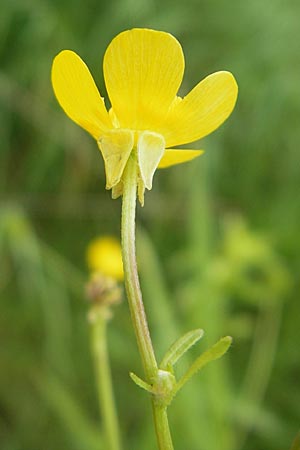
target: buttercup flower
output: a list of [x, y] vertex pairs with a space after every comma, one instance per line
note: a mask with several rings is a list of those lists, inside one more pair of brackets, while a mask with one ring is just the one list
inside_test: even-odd
[[158, 168], [163, 168], [190, 160], [202, 154], [203, 150], [174, 149], [173, 147], [193, 142], [209, 134], [221, 125], [231, 113], [236, 101], [238, 88], [233, 75], [225, 71], [216, 72], [208, 76], [193, 88], [188, 95], [182, 98], [177, 95], [184, 74], [184, 55], [180, 44], [171, 34], [147, 29], [133, 29], [119, 34], [110, 43], [105, 53], [103, 67], [106, 86], [112, 107], [107, 111], [104, 102], [86, 65], [77, 54], [69, 50], [62, 51], [54, 59], [52, 70], [52, 82], [55, 94], [61, 106], [69, 117], [93, 136], [96, 140], [104, 160], [106, 176], [106, 189], [112, 189], [112, 197], [116, 198], [123, 193], [122, 175], [130, 155], [136, 158], [138, 174], [138, 189], [139, 199], [142, 205], [145, 188], [151, 189], [154, 172]]
[[89, 269], [93, 272], [100, 273], [105, 276], [110, 277], [116, 280], [122, 281], [124, 277], [123, 268], [122, 256], [120, 243], [117, 239], [112, 236], [102, 236], [92, 240], [89, 244], [87, 250], [87, 261]]

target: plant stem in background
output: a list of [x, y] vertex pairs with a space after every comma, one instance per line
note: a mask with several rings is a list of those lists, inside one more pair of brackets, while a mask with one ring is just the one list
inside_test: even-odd
[[[124, 186], [123, 193], [122, 216], [121, 232], [122, 236], [122, 246], [125, 282], [130, 311], [138, 345], [146, 377], [147, 383], [152, 384], [157, 377], [158, 369], [154, 351], [151, 339], [141, 293], [137, 269], [135, 243], [135, 219], [137, 184], [137, 164], [136, 157], [133, 153], [129, 159], [123, 175], [123, 180]], [[154, 396], [152, 400], [153, 414], [158, 445], [160, 450], [173, 450], [173, 446], [169, 427], [166, 409], [156, 403]]]
[[90, 318], [92, 335], [92, 344], [94, 359], [98, 392], [99, 396], [99, 401], [104, 427], [104, 431], [106, 443], [106, 449], [111, 450], [121, 450], [118, 421], [117, 416], [114, 399], [109, 361], [107, 349], [107, 309], [105, 308], [97, 307], [90, 312], [92, 313]]
[[245, 420], [243, 426], [237, 434], [236, 438], [237, 444], [235, 448], [239, 450], [243, 448], [251, 430], [255, 425], [255, 413], [260, 409], [268, 384], [274, 362], [278, 340], [279, 332], [282, 316], [282, 306], [278, 299], [274, 299], [267, 304], [261, 302], [260, 311], [258, 318], [248, 365], [242, 388], [240, 394], [240, 400], [242, 405], [254, 405], [254, 411], [253, 415], [246, 423]]

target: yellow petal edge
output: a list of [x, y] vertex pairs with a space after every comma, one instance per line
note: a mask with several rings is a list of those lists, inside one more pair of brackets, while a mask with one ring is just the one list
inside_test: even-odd
[[238, 87], [235, 79], [230, 72], [222, 71], [209, 75], [194, 87], [187, 96], [182, 99], [177, 99], [172, 108], [164, 125], [165, 129], [164, 135], [166, 140], [166, 145], [168, 148], [193, 142], [202, 138], [214, 131], [226, 120], [231, 113], [236, 103], [238, 92]]
[[177, 149], [167, 149], [164, 154], [158, 166], [158, 168], [166, 168], [175, 165], [190, 161], [203, 154], [205, 150], [197, 150], [181, 149], [183, 150]]

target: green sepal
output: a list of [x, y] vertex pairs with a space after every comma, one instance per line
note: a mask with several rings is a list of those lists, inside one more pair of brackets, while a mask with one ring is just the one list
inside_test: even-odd
[[184, 335], [174, 342], [168, 350], [165, 355], [159, 367], [163, 370], [170, 370], [183, 355], [197, 342], [201, 339], [204, 333], [203, 329], [197, 329], [189, 332]]
[[138, 386], [143, 389], [152, 394], [154, 393], [154, 391], [153, 387], [146, 382], [140, 378], [135, 374], [132, 372], [129, 373], [129, 374], [131, 378], [137, 386]]
[[198, 357], [178, 382], [176, 388], [176, 393], [181, 389], [188, 380], [210, 362], [219, 358], [225, 354], [229, 348], [232, 342], [232, 338], [229, 336], [227, 336], [222, 338], [215, 344], [213, 346]]

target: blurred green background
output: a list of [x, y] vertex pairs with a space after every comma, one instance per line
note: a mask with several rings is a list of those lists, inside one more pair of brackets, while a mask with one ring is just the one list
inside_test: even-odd
[[[53, 57], [63, 48], [74, 49], [87, 62], [103, 94], [102, 59], [108, 43], [120, 31], [133, 27], [148, 27], [171, 32], [181, 41], [186, 57], [186, 71], [181, 94], [185, 93], [208, 73], [223, 69], [232, 71], [238, 81], [240, 93], [236, 110], [224, 125], [200, 144], [207, 152], [195, 162], [156, 172], [153, 191], [146, 194], [145, 209], [138, 208], [138, 250], [144, 299], [157, 352], [160, 357], [173, 340], [192, 328], [205, 328], [205, 337], [193, 351], [196, 356], [222, 335], [233, 335], [234, 343], [227, 355], [194, 378], [170, 407], [170, 417], [176, 450], [288, 450], [300, 424], [300, 304], [299, 300], [300, 248], [299, 118], [300, 114], [300, 2], [293, 0], [254, 0], [250, 2], [214, 0], [85, 0], [2, 0], [0, 20], [0, 256], [1, 260], [0, 277], [0, 450], [104, 450], [90, 351], [84, 285], [88, 277], [85, 259], [86, 246], [93, 237], [103, 234], [120, 235], [120, 200], [113, 201], [104, 189], [105, 181], [102, 160], [93, 139], [66, 117], [55, 100], [50, 83], [50, 70]], [[148, 398], [129, 380], [129, 370], [143, 375], [130, 322], [127, 303], [118, 307], [109, 329], [109, 340], [116, 397], [121, 421], [124, 450], [154, 450], [155, 443]]]

